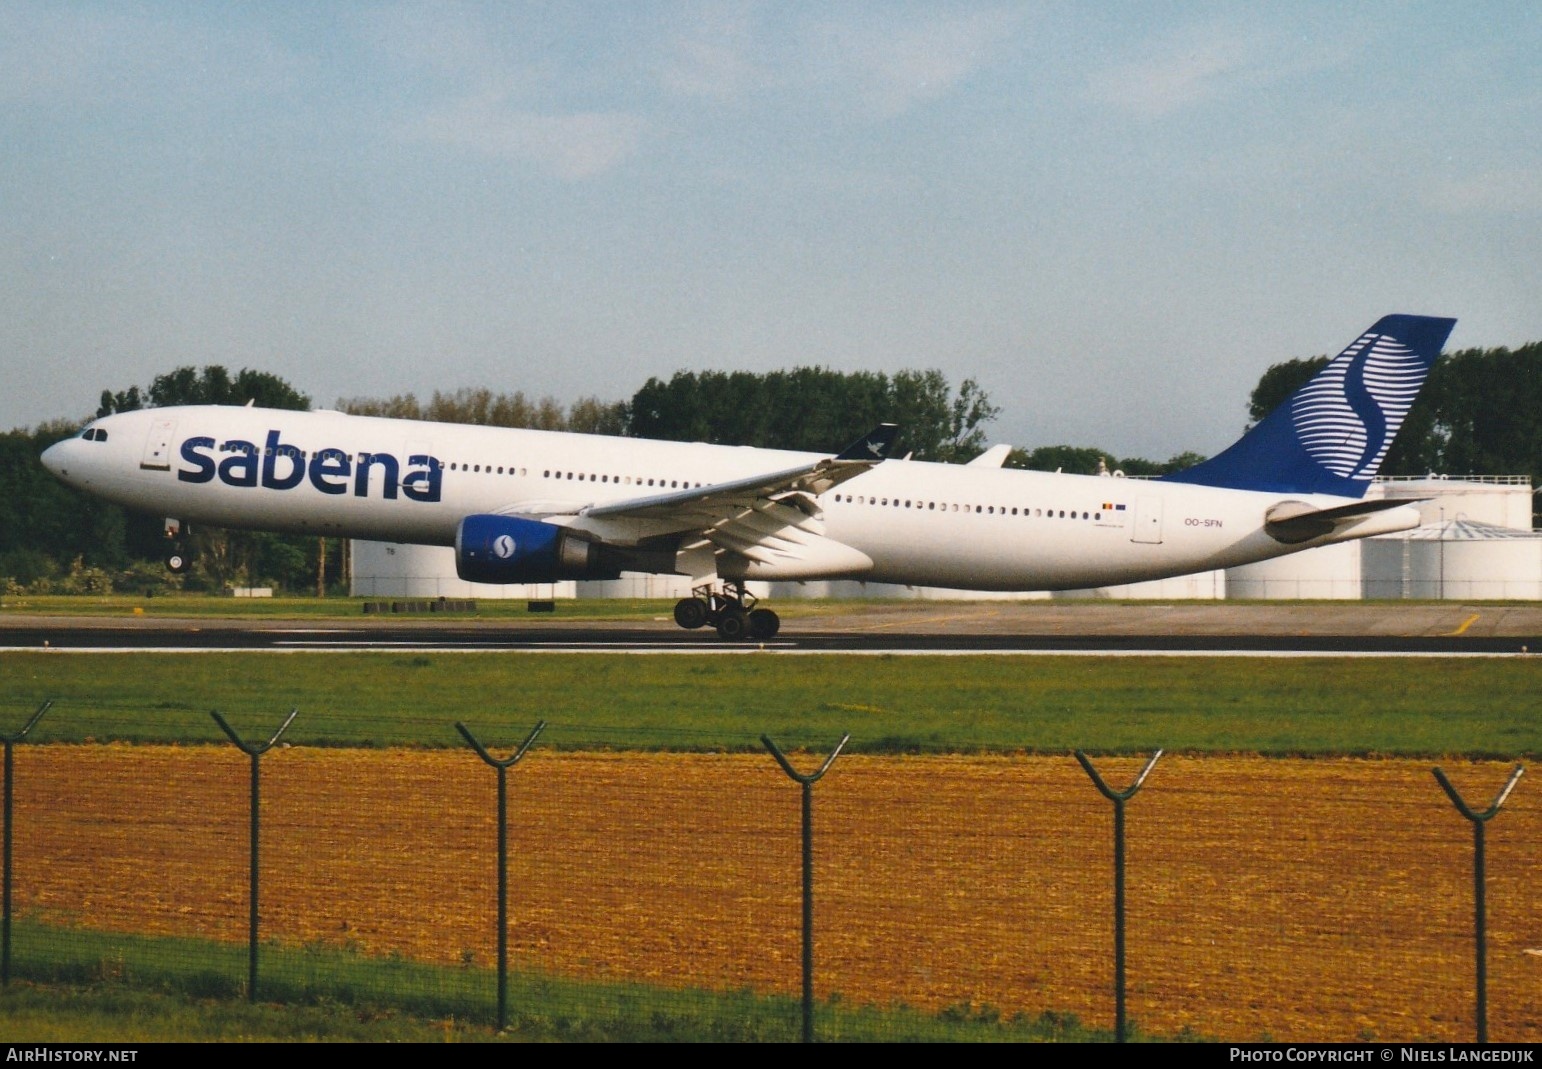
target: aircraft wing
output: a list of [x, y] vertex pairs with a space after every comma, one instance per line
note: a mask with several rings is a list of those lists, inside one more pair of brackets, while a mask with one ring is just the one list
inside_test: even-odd
[[818, 495], [864, 472], [886, 458], [898, 431], [894, 424], [883, 424], [833, 457], [790, 468], [711, 485], [585, 507], [577, 515], [594, 520], [614, 519], [647, 520], [650, 528], [662, 523], [674, 531], [706, 530], [735, 515], [793, 493]]
[[716, 484], [579, 508], [565, 525], [615, 545], [639, 545], [663, 538], [677, 538], [678, 565], [703, 582], [716, 573], [718, 551], [728, 551], [744, 559], [746, 576], [796, 576], [801, 578], [858, 573], [872, 567], [872, 560], [860, 551], [825, 537], [823, 520], [812, 498], [868, 470], [887, 457], [898, 429], [885, 423], [835, 456], [792, 467]]

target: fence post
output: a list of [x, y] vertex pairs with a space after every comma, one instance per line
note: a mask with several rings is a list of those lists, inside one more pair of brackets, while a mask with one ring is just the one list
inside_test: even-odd
[[13, 866], [13, 782], [14, 776], [13, 747], [26, 736], [53, 704], [53, 699], [43, 702], [21, 729], [13, 734], [0, 735], [4, 750], [3, 849], [3, 901], [0, 911], [3, 915], [3, 933], [0, 937], [0, 985], [8, 986], [10, 976]]
[[1083, 751], [1075, 750], [1075, 756], [1089, 776], [1100, 793], [1114, 803], [1115, 919], [1115, 984], [1116, 1006], [1116, 1042], [1126, 1042], [1125, 971], [1125, 856], [1124, 804], [1135, 795], [1164, 752], [1159, 748], [1152, 756], [1132, 784], [1123, 791], [1115, 791], [1106, 784]]
[[1472, 823], [1474, 831], [1474, 889], [1476, 980], [1476, 1024], [1477, 1044], [1487, 1044], [1486, 1001], [1486, 905], [1485, 882], [1485, 826], [1498, 812], [1524, 771], [1524, 766], [1517, 763], [1509, 778], [1488, 809], [1480, 813], [1473, 811], [1450, 782], [1440, 767], [1436, 766], [1432, 770], [1434, 777], [1460, 814]]
[[457, 721], [455, 727], [467, 742], [485, 762], [497, 770], [498, 797], [497, 804], [498, 877], [497, 979], [497, 1029], [502, 1032], [507, 1025], [507, 769], [520, 761], [547, 723], [541, 719], [512, 756], [502, 759], [495, 758], [472, 734], [462, 722]]
[[797, 772], [768, 735], [762, 735], [761, 740], [787, 775], [802, 786], [802, 1043], [813, 1043], [813, 918], [812, 785], [825, 775], [850, 738], [850, 734], [846, 733], [816, 773], [805, 775]]
[[291, 724], [299, 711], [293, 707], [287, 717], [268, 741], [262, 744], [249, 744], [242, 740], [218, 711], [211, 711], [212, 717], [235, 746], [250, 757], [249, 874], [249, 940], [248, 1001], [255, 1002], [257, 998], [259, 903], [260, 778], [260, 757], [272, 747]]

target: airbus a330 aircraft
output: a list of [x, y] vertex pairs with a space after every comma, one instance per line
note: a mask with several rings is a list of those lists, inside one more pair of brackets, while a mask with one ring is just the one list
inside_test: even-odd
[[886, 424], [835, 455], [360, 417], [329, 411], [300, 412], [233, 407], [165, 407], [110, 415], [45, 451], [42, 463], [65, 483], [128, 507], [192, 523], [454, 547], [459, 576], [475, 583], [524, 583], [617, 577], [623, 571], [688, 574], [695, 595], [676, 604], [675, 620], [686, 629], [712, 625], [726, 639], [775, 635], [780, 620], [745, 592], [747, 580], [848, 579], [981, 590], [1057, 590], [1117, 584], [1240, 565], [1312, 547], [1415, 527], [1415, 509], [1363, 495], [1456, 321], [1396, 314], [1379, 320], [1306, 385], [1226, 451], [1186, 471], [1149, 481], [1002, 469], [1000, 448], [964, 466], [889, 459], [897, 428]]

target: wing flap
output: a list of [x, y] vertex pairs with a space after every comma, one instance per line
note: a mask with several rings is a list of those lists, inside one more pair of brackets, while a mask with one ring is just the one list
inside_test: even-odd
[[785, 494], [796, 493], [817, 496], [866, 471], [886, 458], [898, 430], [892, 424], [884, 424], [832, 457], [812, 461], [806, 464], [701, 487], [584, 507], [576, 515], [597, 520], [617, 518], [665, 521], [679, 531], [699, 529], [736, 512], [757, 508], [757, 504]]

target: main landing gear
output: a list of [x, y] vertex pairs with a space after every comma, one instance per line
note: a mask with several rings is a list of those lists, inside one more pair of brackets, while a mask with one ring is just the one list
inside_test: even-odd
[[780, 626], [779, 616], [773, 610], [754, 607], [757, 599], [746, 592], [743, 583], [727, 582], [721, 592], [708, 587], [697, 588], [693, 597], [682, 599], [675, 605], [674, 618], [678, 625], [689, 630], [709, 625], [714, 626], [721, 638], [732, 641], [769, 639], [776, 635]]

